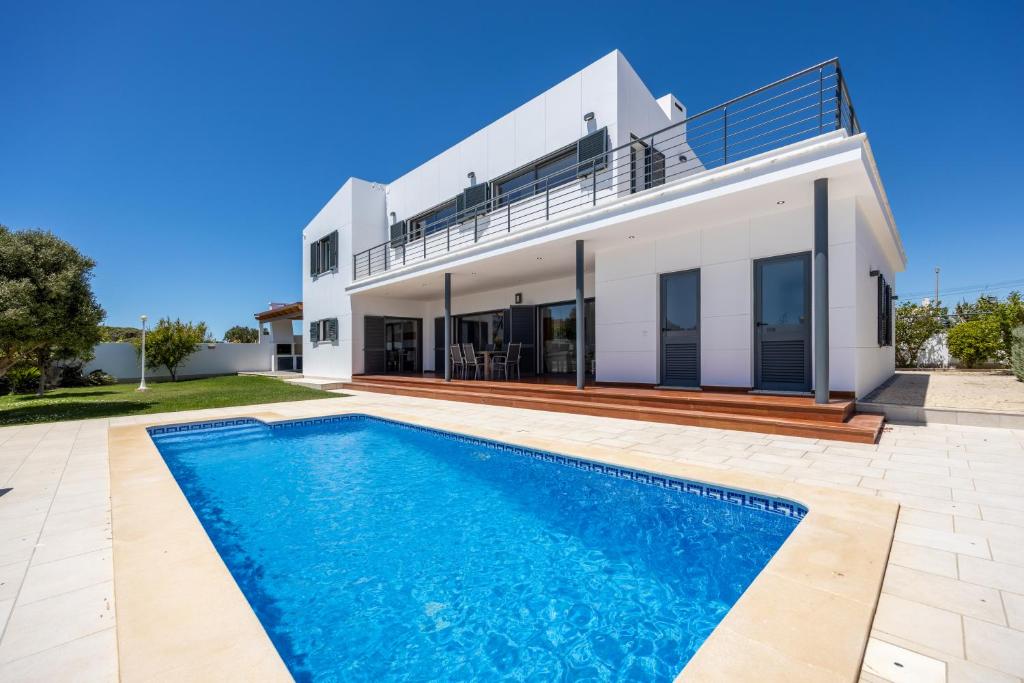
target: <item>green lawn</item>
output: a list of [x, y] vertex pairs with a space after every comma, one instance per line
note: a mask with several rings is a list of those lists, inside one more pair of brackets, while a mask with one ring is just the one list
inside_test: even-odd
[[291, 384], [269, 377], [253, 376], [224, 376], [209, 378], [149, 383], [147, 392], [136, 392], [137, 384], [122, 384], [107, 386], [60, 389], [49, 391], [42, 397], [31, 395], [16, 395], [0, 396], [0, 426], [58, 421], [156, 413], [312, 399], [321, 399], [338, 395]]

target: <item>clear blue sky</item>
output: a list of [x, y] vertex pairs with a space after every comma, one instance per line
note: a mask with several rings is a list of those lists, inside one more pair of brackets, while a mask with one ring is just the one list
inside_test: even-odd
[[0, 222], [14, 228], [48, 227], [97, 260], [95, 287], [112, 325], [135, 324], [139, 313], [206, 321], [218, 337], [230, 324], [248, 324], [267, 301], [301, 299], [301, 229], [349, 176], [388, 182], [616, 47], [621, 49], [656, 95], [672, 91], [694, 112], [834, 55], [841, 58], [862, 124], [868, 133], [909, 255], [909, 270], [896, 279], [903, 295], [930, 291], [936, 264], [949, 287], [1024, 279], [1024, 140], [1018, 123], [1024, 108], [1022, 69], [1024, 2], [988, 3], [768, 3], [503, 3], [439, 4], [423, 2], [284, 3], [0, 2]]

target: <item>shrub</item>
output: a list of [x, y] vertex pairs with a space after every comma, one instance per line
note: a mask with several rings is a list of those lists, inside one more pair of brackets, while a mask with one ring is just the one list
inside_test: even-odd
[[1012, 329], [1011, 354], [1011, 367], [1014, 374], [1018, 380], [1024, 382], [1024, 325]]
[[39, 384], [40, 372], [37, 367], [29, 366], [16, 366], [7, 371], [7, 378], [10, 384], [10, 391], [16, 394], [27, 394], [36, 392]]
[[958, 360], [963, 367], [968, 368], [976, 367], [988, 360], [998, 358], [1003, 348], [1003, 342], [999, 320], [992, 316], [985, 316], [959, 323], [950, 330], [948, 336], [948, 347], [951, 355]]
[[86, 377], [83, 373], [83, 364], [79, 363], [70, 363], [65, 365], [60, 366], [58, 370], [58, 384], [62, 387], [81, 387], [89, 385]]
[[224, 342], [239, 343], [256, 343], [259, 338], [259, 332], [256, 328], [240, 326], [233, 326], [224, 333]]
[[118, 381], [115, 377], [105, 372], [101, 369], [97, 369], [90, 372], [87, 376], [87, 381], [89, 386], [105, 386], [114, 384]]
[[905, 302], [897, 307], [895, 314], [895, 350], [897, 367], [914, 367], [918, 365], [918, 359], [921, 351], [930, 338], [944, 329], [943, 322], [946, 316], [946, 309], [929, 305], [920, 305], [910, 302]]

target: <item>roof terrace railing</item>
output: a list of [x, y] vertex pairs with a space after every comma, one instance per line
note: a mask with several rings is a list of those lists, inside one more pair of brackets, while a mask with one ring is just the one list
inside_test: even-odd
[[490, 196], [481, 204], [466, 208], [402, 236], [353, 255], [353, 280], [359, 280], [429, 260], [492, 239], [530, 228], [615, 199], [632, 196], [680, 179], [835, 130], [845, 129], [852, 136], [861, 130], [838, 59], [831, 59], [793, 74], [711, 108], [587, 160], [501, 194]]

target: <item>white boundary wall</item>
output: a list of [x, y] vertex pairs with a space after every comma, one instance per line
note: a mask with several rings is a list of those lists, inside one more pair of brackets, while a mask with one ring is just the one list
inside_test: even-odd
[[[178, 377], [234, 374], [243, 371], [270, 371], [274, 344], [244, 343], [213, 343], [200, 345], [196, 353], [187, 359], [178, 370]], [[85, 374], [99, 368], [120, 380], [139, 379], [139, 361], [133, 343], [101, 343], [94, 347], [95, 358], [87, 363], [84, 368]], [[146, 378], [170, 378], [166, 368], [147, 369]]]

